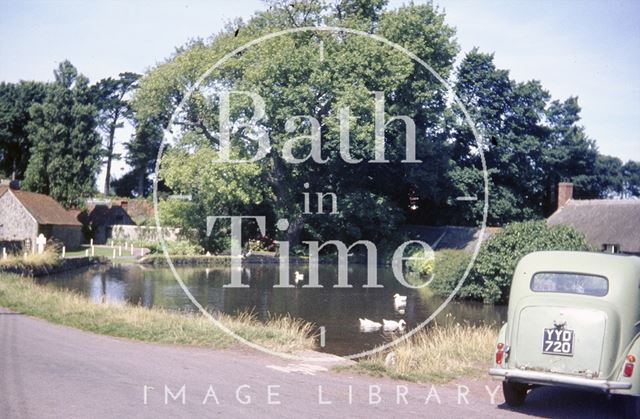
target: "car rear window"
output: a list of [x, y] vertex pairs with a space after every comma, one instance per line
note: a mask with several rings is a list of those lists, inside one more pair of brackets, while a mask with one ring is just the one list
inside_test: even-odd
[[608, 292], [608, 282], [607, 278], [600, 276], [576, 273], [552, 272], [540, 272], [533, 275], [531, 283], [531, 290], [535, 292], [549, 292], [577, 294], [595, 296], [605, 296]]

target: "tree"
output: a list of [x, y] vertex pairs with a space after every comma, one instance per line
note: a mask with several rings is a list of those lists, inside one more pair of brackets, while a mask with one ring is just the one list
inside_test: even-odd
[[30, 149], [30, 143], [26, 127], [31, 119], [29, 109], [33, 104], [42, 102], [46, 96], [47, 84], [39, 82], [22, 81], [16, 84], [10, 83], [0, 83], [0, 173], [14, 180], [23, 178], [31, 154]]
[[134, 127], [135, 131], [131, 139], [126, 145], [127, 150], [126, 161], [131, 167], [132, 176], [136, 179], [136, 185], [135, 194], [140, 197], [146, 196], [149, 193], [151, 184], [148, 178], [149, 174], [154, 173], [159, 149], [163, 136], [162, 127], [158, 121], [150, 118], [151, 119], [143, 120], [134, 119]]
[[640, 197], [640, 163], [630, 160], [622, 166], [623, 190], [623, 195], [628, 196]]
[[106, 173], [104, 187], [104, 192], [107, 197], [110, 193], [111, 173], [112, 160], [120, 158], [114, 152], [116, 129], [123, 127], [122, 121], [131, 118], [133, 114], [128, 102], [125, 99], [126, 95], [133, 90], [140, 75], [134, 73], [126, 72], [120, 74], [117, 79], [109, 78], [104, 79], [97, 83], [93, 88], [95, 97], [94, 102], [99, 110], [98, 117], [98, 127], [105, 137], [104, 152], [106, 159]]
[[55, 81], [48, 90], [46, 97], [41, 104], [36, 103], [30, 109], [31, 120], [27, 126], [27, 131], [32, 144], [31, 155], [26, 171], [23, 186], [28, 190], [48, 194], [68, 207], [79, 204], [82, 198], [91, 195], [94, 191], [95, 180], [100, 163], [101, 153], [101, 142], [96, 130], [96, 109], [92, 102], [92, 97], [87, 78], [79, 74], [74, 66], [68, 61], [63, 61], [54, 72]]
[[[545, 106], [550, 96], [537, 81], [518, 83], [509, 78], [508, 71], [495, 68], [492, 54], [484, 54], [475, 49], [465, 56], [456, 72], [455, 92], [468, 111], [483, 141], [480, 146], [483, 150], [489, 177], [489, 225], [498, 225], [515, 220], [524, 220], [541, 216], [544, 171], [541, 161], [548, 130], [544, 125]], [[467, 195], [480, 197], [484, 196], [480, 157], [475, 137], [456, 106], [450, 125], [450, 134], [453, 139], [452, 148], [453, 167], [448, 174], [451, 189], [455, 191], [465, 191]], [[479, 201], [467, 210], [468, 205], [449, 200], [446, 207], [457, 209], [448, 213], [469, 216], [480, 212], [484, 203]], [[478, 224], [479, 218], [467, 219], [465, 224]]]
[[[446, 104], [445, 88], [417, 64], [402, 54], [376, 41], [356, 35], [305, 32], [285, 35], [252, 47], [204, 80], [204, 88], [194, 94], [176, 122], [177, 134], [198, 136], [198, 144], [179, 145], [185, 152], [196, 153], [202, 146], [219, 150], [218, 98], [206, 96], [207, 90], [230, 89], [257, 92], [265, 101], [266, 119], [261, 121], [258, 129], [269, 134], [271, 150], [259, 163], [262, 195], [272, 217], [290, 220], [285, 238], [295, 246], [302, 239], [348, 239], [358, 232], [383, 233], [382, 229], [373, 228], [372, 221], [389, 223], [387, 235], [405, 218], [409, 192], [415, 189], [423, 199], [438, 195], [436, 180], [448, 162], [444, 152], [446, 139], [432, 126], [440, 123]], [[446, 78], [459, 48], [453, 38], [454, 30], [444, 23], [444, 15], [432, 5], [412, 5], [389, 11], [383, 8], [385, 2], [342, 1], [333, 9], [318, 1], [289, 3], [274, 2], [269, 11], [259, 13], [246, 24], [242, 23], [215, 36], [210, 43], [195, 42], [180, 50], [175, 57], [160, 65], [142, 79], [134, 101], [138, 117], [166, 118], [201, 74], [215, 61], [234, 48], [263, 34], [290, 27], [319, 25], [323, 22], [357, 28], [381, 35], [408, 48], [428, 62]], [[385, 148], [388, 164], [369, 164], [374, 154], [374, 96], [371, 91], [384, 91], [386, 116], [411, 115], [418, 128], [416, 158], [428, 162], [422, 165], [401, 163], [405, 153], [405, 127], [401, 121], [387, 126]], [[333, 192], [339, 196], [340, 221], [333, 223], [324, 216], [304, 214], [302, 194], [306, 190], [314, 192]], [[290, 152], [300, 160], [309, 154], [312, 120], [301, 117], [288, 124], [287, 119], [295, 115], [313, 115], [321, 133], [320, 158], [328, 162], [320, 164], [310, 159], [298, 164], [288, 164], [282, 154], [293, 137], [298, 139]], [[341, 155], [338, 110], [347, 106], [351, 113], [350, 158], [364, 160], [355, 164], [345, 162]], [[233, 151], [240, 156], [251, 156], [255, 151], [255, 133], [244, 128], [233, 131]], [[241, 120], [253, 114], [250, 101], [239, 98], [232, 102], [231, 120]], [[367, 202], [377, 207], [367, 214], [363, 205], [359, 211], [346, 210]], [[321, 45], [328, 60], [323, 60], [319, 52]], [[174, 185], [176, 194], [184, 192], [178, 185]]]
[[[561, 181], [574, 182], [575, 198], [602, 198], [612, 195], [619, 195], [621, 190], [620, 160], [600, 155], [594, 141], [587, 136], [583, 127], [578, 124], [580, 120], [580, 109], [576, 96], [563, 101], [550, 101], [550, 96], [537, 81], [519, 83], [509, 78], [508, 71], [495, 68], [492, 55], [472, 50], [462, 61], [456, 73], [455, 91], [468, 110], [483, 140], [482, 145], [489, 175], [489, 224], [500, 225], [509, 222], [546, 217], [556, 209], [556, 186]], [[482, 180], [479, 157], [475, 138], [458, 110], [454, 107], [450, 123], [450, 134], [454, 141], [451, 146], [452, 168], [447, 172], [451, 189], [464, 195], [482, 196]], [[457, 209], [447, 212], [441, 207], [439, 212], [451, 214], [455, 217], [444, 222], [460, 221], [465, 224], [472, 224], [482, 210], [483, 202], [477, 202], [464, 212], [461, 204], [450, 200], [442, 207]]]

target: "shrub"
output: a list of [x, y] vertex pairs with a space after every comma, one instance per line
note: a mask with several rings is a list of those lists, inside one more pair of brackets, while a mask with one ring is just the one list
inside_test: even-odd
[[591, 249], [583, 235], [573, 228], [566, 226], [548, 226], [545, 221], [527, 221], [508, 224], [498, 233], [493, 236], [483, 244], [467, 281], [459, 296], [481, 300], [487, 303], [506, 303], [513, 273], [518, 261], [527, 254], [535, 251], [552, 250], [587, 251]]
[[434, 268], [434, 279], [430, 287], [436, 294], [444, 296], [449, 296], [453, 291], [463, 276], [467, 268], [471, 258], [471, 254], [462, 250], [445, 249], [436, 252]]
[[409, 259], [406, 264], [407, 268], [412, 272], [419, 274], [419, 275], [430, 276], [433, 272], [435, 261], [434, 257], [433, 252], [426, 253], [424, 249], [420, 248], [410, 253], [410, 257], [416, 259]]
[[[197, 244], [195, 244], [185, 240], [181, 240], [177, 241], [166, 241], [167, 251], [172, 256], [193, 256], [203, 254], [203, 248]], [[162, 254], [163, 252], [162, 246], [160, 242], [156, 242], [148, 245], [151, 254]]]

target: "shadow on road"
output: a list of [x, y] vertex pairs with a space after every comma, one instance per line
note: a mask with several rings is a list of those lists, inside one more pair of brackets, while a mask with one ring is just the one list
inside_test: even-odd
[[610, 399], [604, 394], [578, 390], [553, 387], [539, 387], [530, 391], [523, 406], [518, 408], [511, 408], [505, 404], [499, 406], [500, 409], [516, 412], [536, 417], [563, 418], [615, 418], [619, 419], [624, 417], [624, 411], [623, 404], [620, 398], [614, 397]]

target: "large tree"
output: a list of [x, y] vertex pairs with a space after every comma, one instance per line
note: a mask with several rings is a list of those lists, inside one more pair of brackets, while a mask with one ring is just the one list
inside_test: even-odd
[[[218, 123], [219, 97], [206, 95], [214, 89], [254, 91], [264, 99], [267, 118], [260, 121], [258, 132], [233, 128], [233, 154], [242, 157], [254, 155], [257, 134], [268, 133], [270, 141], [269, 154], [258, 162], [261, 197], [268, 201], [269, 214], [290, 220], [286, 238], [295, 245], [304, 237], [349, 240], [361, 238], [380, 239], [392, 232], [405, 217], [409, 196], [413, 192], [422, 197], [437, 195], [437, 179], [446, 168], [446, 138], [436, 129], [446, 108], [445, 88], [425, 70], [401, 53], [369, 38], [346, 33], [304, 32], [280, 36], [250, 48], [207, 77], [202, 89], [193, 95], [175, 122], [176, 134], [194, 135], [199, 139], [176, 145], [185, 160], [203, 147], [221, 148]], [[382, 36], [407, 48], [426, 61], [443, 77], [447, 77], [458, 49], [452, 28], [444, 24], [444, 14], [431, 5], [411, 5], [395, 10], [384, 10], [384, 1], [374, 3], [344, 0], [332, 8], [319, 1], [292, 2], [273, 2], [269, 10], [257, 14], [247, 23], [240, 22], [217, 35], [209, 43], [195, 42], [181, 49], [175, 57], [160, 65], [142, 79], [134, 103], [138, 118], [167, 118], [200, 75], [227, 52], [261, 35], [285, 28], [326, 24], [352, 27]], [[406, 124], [399, 120], [388, 125], [385, 138], [385, 164], [368, 163], [374, 159], [374, 91], [383, 92], [386, 119], [399, 115], [409, 115], [416, 123], [416, 158], [425, 163], [404, 164]], [[340, 215], [331, 217], [304, 214], [303, 195], [304, 191], [337, 193]], [[302, 160], [311, 153], [310, 138], [314, 120], [302, 117], [286, 123], [291, 116], [311, 115], [317, 121], [323, 142], [316, 156], [327, 162], [321, 164], [310, 159], [298, 164], [289, 164], [283, 156], [288, 147], [294, 157]], [[350, 109], [350, 156], [340, 154], [339, 108]], [[239, 121], [252, 115], [254, 110], [246, 97], [232, 97], [231, 120]], [[183, 185], [163, 175], [174, 192], [187, 192]], [[346, 163], [346, 159], [363, 160], [357, 164]], [[292, 148], [291, 138], [299, 138]]]
[[30, 159], [25, 173], [24, 186], [27, 190], [48, 194], [67, 206], [79, 205], [83, 197], [90, 196], [95, 190], [95, 179], [100, 166], [100, 161], [102, 154], [100, 137], [96, 130], [97, 110], [93, 103], [88, 79], [79, 73], [69, 61], [63, 61], [54, 72], [55, 80], [49, 89], [43, 103], [33, 105], [30, 109], [31, 120], [27, 128], [32, 146]]
[[140, 75], [134, 73], [126, 72], [121, 74], [115, 79], [110, 77], [100, 81], [93, 87], [94, 93], [94, 102], [98, 108], [98, 126], [104, 137], [104, 152], [106, 160], [104, 192], [107, 197], [110, 193], [111, 175], [112, 160], [120, 158], [120, 156], [114, 153], [116, 130], [122, 127], [125, 120], [132, 118], [133, 114], [126, 97], [133, 89]]
[[0, 175], [8, 176], [12, 179], [22, 179], [31, 155], [30, 149], [31, 145], [26, 127], [31, 119], [29, 109], [33, 104], [42, 102], [46, 96], [47, 84], [42, 82], [22, 81], [18, 83], [0, 83]]
[[[489, 175], [489, 223], [499, 225], [507, 222], [546, 217], [556, 209], [556, 185], [562, 181], [574, 182], [574, 197], [585, 199], [619, 196], [624, 188], [621, 171], [622, 163], [616, 158], [600, 155], [594, 141], [587, 136], [580, 123], [580, 108], [576, 97], [554, 102], [538, 81], [518, 82], [510, 79], [508, 71], [496, 68], [491, 54], [484, 54], [475, 49], [464, 57], [456, 73], [455, 91], [467, 108], [482, 138], [482, 145]], [[482, 195], [482, 179], [475, 138], [455, 107], [449, 133], [455, 140], [452, 144], [452, 168], [448, 173], [452, 190], [462, 195]], [[482, 202], [471, 205], [471, 211], [465, 212], [461, 207], [469, 204], [450, 201], [438, 210], [445, 222], [469, 224], [476, 220], [482, 209]], [[452, 206], [457, 211], [445, 211]]]

